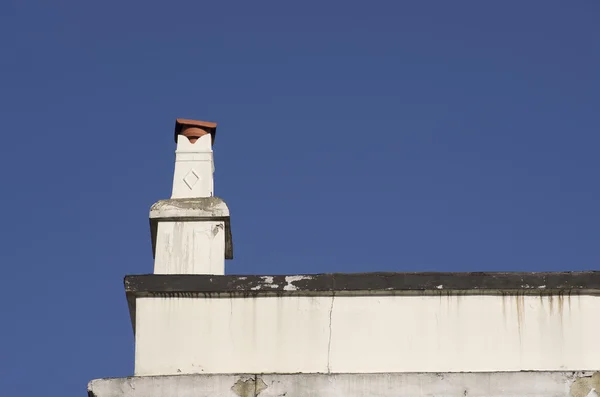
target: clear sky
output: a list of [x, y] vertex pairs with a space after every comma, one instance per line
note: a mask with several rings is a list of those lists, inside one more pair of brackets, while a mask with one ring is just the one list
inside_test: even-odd
[[596, 0], [412, 1], [94, 1], [1, 0], [0, 5], [0, 174], [3, 186], [1, 198], [0, 391], [5, 396], [83, 396], [91, 378], [125, 376], [133, 373], [133, 339], [122, 282], [123, 275], [153, 272], [147, 211], [153, 202], [170, 196], [174, 158], [173, 126], [176, 116], [217, 122], [215, 190], [231, 208], [235, 259], [227, 263], [227, 272], [272, 274], [385, 271], [549, 271], [598, 269], [600, 261], [600, 155], [600, 2]]

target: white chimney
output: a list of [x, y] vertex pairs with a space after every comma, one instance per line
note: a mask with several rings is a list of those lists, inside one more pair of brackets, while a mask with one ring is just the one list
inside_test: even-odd
[[216, 131], [216, 123], [212, 123], [185, 119], [176, 119], [175, 136], [177, 145], [174, 178], [171, 198], [181, 198], [212, 197], [214, 190], [213, 175], [214, 169], [212, 145]]
[[210, 274], [221, 275], [225, 273], [224, 259], [232, 259], [232, 245], [229, 216], [229, 210], [224, 201], [214, 196], [213, 172], [214, 168], [212, 146], [216, 132], [216, 123], [184, 119], [176, 119], [175, 138], [177, 144], [174, 176], [171, 200], [161, 200], [153, 205], [150, 212], [151, 231], [154, 255], [154, 274]]

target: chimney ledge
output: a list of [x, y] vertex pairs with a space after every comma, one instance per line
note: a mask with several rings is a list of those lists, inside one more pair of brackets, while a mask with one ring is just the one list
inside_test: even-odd
[[184, 217], [201, 218], [230, 217], [229, 209], [222, 198], [212, 197], [177, 198], [175, 199], [160, 200], [153, 205], [150, 210], [150, 219], [172, 218], [173, 217], [179, 218]]
[[150, 210], [150, 223], [152, 247], [153, 257], [156, 253], [156, 243], [158, 224], [160, 222], [207, 221], [224, 221], [225, 229], [225, 259], [233, 259], [233, 248], [229, 209], [226, 204], [221, 198], [215, 197], [198, 197], [194, 198], [184, 198], [161, 200], [155, 203]]

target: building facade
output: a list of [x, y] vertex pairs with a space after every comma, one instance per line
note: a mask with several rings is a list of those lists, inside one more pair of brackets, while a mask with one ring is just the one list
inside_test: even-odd
[[229, 208], [223, 200], [214, 196], [213, 153], [217, 124], [177, 118], [175, 129], [176, 157], [172, 197], [155, 203], [150, 211], [154, 274], [126, 276], [125, 287], [135, 338], [135, 368], [134, 377], [92, 380], [88, 386], [89, 397], [250, 397], [467, 396], [566, 396], [579, 397], [600, 396], [600, 272], [530, 273], [389, 273], [239, 276], [225, 275], [225, 260], [234, 258]]

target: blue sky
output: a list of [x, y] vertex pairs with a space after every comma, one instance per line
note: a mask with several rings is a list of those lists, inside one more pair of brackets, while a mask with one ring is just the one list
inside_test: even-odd
[[84, 396], [88, 379], [130, 375], [133, 371], [133, 337], [122, 284], [123, 275], [153, 272], [147, 211], [153, 202], [169, 197], [174, 160], [173, 126], [176, 116], [217, 122], [215, 189], [231, 208], [235, 259], [227, 263], [228, 273], [299, 273], [389, 271], [549, 271], [598, 269], [600, 260], [600, 190], [597, 179], [600, 163], [600, 3], [596, 0], [566, 1], [301, 1], [226, 1], [116, 2], [4, 0], [0, 3], [0, 175], [3, 183], [0, 263], [2, 268], [0, 347], [0, 389], [6, 396]]

